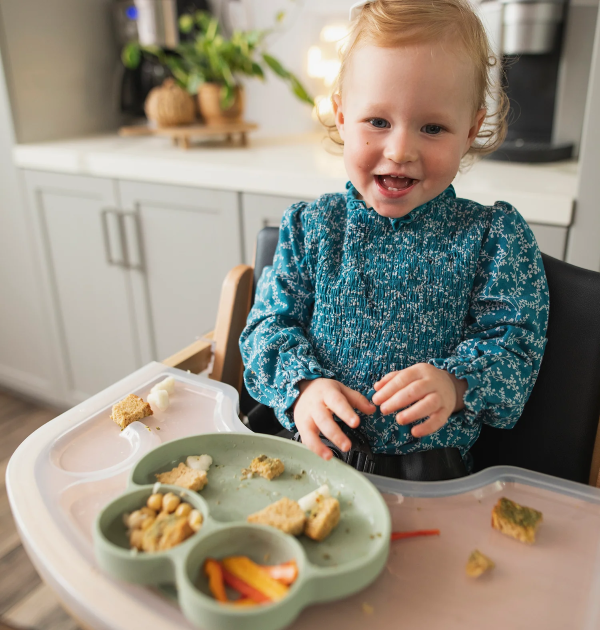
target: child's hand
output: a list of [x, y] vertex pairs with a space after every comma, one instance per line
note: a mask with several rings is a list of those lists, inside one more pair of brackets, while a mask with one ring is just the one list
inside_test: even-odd
[[294, 407], [294, 420], [303, 442], [308, 448], [326, 460], [330, 459], [333, 455], [332, 451], [323, 444], [319, 437], [320, 432], [344, 452], [348, 451], [351, 446], [350, 440], [342, 431], [333, 418], [334, 414], [352, 428], [358, 427], [360, 420], [354, 408], [370, 416], [375, 410], [375, 405], [371, 404], [363, 395], [334, 380], [325, 378], [301, 381], [298, 385], [300, 393]]
[[421, 362], [403, 370], [389, 373], [374, 385], [376, 391], [371, 400], [379, 406], [382, 414], [389, 414], [403, 408], [396, 416], [396, 421], [403, 426], [429, 416], [427, 420], [411, 429], [411, 434], [415, 437], [422, 437], [438, 431], [447, 421], [450, 415], [464, 408], [463, 396], [467, 388], [467, 381], [458, 379], [446, 371]]

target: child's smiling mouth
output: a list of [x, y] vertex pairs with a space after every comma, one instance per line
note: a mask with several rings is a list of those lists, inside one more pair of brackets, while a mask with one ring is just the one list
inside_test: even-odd
[[414, 179], [402, 176], [396, 176], [389, 174], [384, 175], [375, 175], [374, 178], [380, 192], [387, 197], [396, 198], [407, 194], [416, 184], [419, 180]]

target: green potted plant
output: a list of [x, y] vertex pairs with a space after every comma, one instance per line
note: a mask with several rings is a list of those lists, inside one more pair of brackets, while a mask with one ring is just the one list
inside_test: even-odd
[[[136, 42], [127, 43], [122, 53], [123, 63], [130, 68], [137, 68], [143, 54], [155, 55], [163, 65], [167, 66], [178, 84], [193, 95], [198, 95], [200, 113], [207, 124], [241, 120], [243, 113], [244, 101], [242, 85], [238, 79], [242, 76], [255, 77], [265, 80], [265, 68], [269, 69], [288, 84], [296, 97], [311, 106], [315, 103], [296, 76], [285, 68], [278, 60], [264, 51], [265, 39], [271, 30], [234, 31], [229, 39], [222, 34], [218, 19], [205, 12], [200, 11], [193, 14], [185, 14], [180, 17], [179, 30], [188, 37], [181, 41], [174, 51], [166, 51], [154, 46], [141, 46]], [[282, 19], [283, 14], [279, 14], [278, 19]]]

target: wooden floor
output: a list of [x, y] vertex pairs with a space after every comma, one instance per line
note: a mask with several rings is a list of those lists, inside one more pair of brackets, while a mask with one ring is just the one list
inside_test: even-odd
[[0, 390], [0, 507], [0, 630], [10, 627], [40, 630], [79, 630], [79, 626], [62, 609], [53, 593], [41, 580], [33, 567], [20, 543], [9, 507], [5, 484], [5, 474], [9, 459], [14, 451], [25, 438], [42, 425], [56, 416], [60, 411], [36, 405], [18, 398]]

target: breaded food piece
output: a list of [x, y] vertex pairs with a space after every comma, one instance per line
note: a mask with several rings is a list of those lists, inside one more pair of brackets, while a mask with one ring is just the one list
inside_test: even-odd
[[489, 558], [476, 549], [470, 555], [466, 567], [466, 574], [470, 577], [476, 578], [495, 567], [495, 563]]
[[174, 485], [194, 491], [201, 491], [208, 483], [207, 473], [204, 471], [195, 470], [181, 463], [176, 467], [169, 471], [155, 475], [158, 481], [161, 483]]
[[340, 508], [339, 501], [332, 497], [323, 498], [319, 497], [316, 508], [312, 510], [305, 524], [304, 533], [307, 537], [319, 542], [325, 539], [338, 524], [340, 519]]
[[277, 528], [287, 534], [297, 536], [302, 533], [306, 519], [305, 515], [298, 503], [287, 498], [283, 498], [260, 511], [253, 514], [247, 517], [248, 522], [266, 525]]
[[124, 399], [113, 406], [112, 410], [111, 419], [123, 429], [133, 422], [154, 414], [150, 405], [141, 398], [131, 393]]
[[535, 542], [535, 537], [537, 529], [541, 523], [543, 518], [542, 513], [534, 509], [522, 506], [502, 496], [492, 510], [492, 527], [507, 535], [512, 537], [522, 542], [531, 544]]
[[161, 512], [150, 526], [143, 530], [142, 534], [141, 545], [143, 551], [148, 552], [154, 552], [169, 549], [181, 543], [194, 533], [188, 522], [188, 518], [184, 516], [177, 516], [172, 513]]
[[251, 472], [259, 475], [269, 480], [271, 480], [277, 477], [283, 473], [285, 468], [283, 462], [277, 458], [270, 458], [263, 454], [262, 454], [252, 460], [250, 464], [249, 469]]

